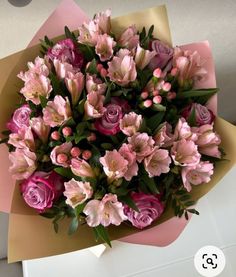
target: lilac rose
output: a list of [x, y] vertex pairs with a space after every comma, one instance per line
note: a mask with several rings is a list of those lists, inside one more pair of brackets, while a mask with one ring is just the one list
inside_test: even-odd
[[159, 40], [154, 40], [151, 42], [150, 49], [156, 52], [156, 56], [152, 59], [149, 65], [149, 67], [153, 70], [157, 68], [159, 68], [163, 69], [168, 65], [169, 68], [171, 65], [170, 63], [173, 56], [174, 52], [173, 48], [170, 47]]
[[131, 222], [133, 226], [139, 229], [142, 229], [152, 224], [152, 222], [159, 218], [163, 212], [164, 210], [164, 206], [162, 202], [160, 200], [159, 195], [143, 194], [145, 193], [139, 192], [140, 193], [133, 192], [131, 195], [132, 199], [136, 205], [139, 210], [139, 212], [138, 212], [127, 206], [125, 206], [124, 210], [124, 214], [127, 216], [129, 221]]
[[30, 117], [31, 111], [30, 107], [26, 104], [20, 107], [21, 108], [16, 109], [11, 119], [7, 124], [7, 128], [13, 133], [18, 133], [19, 130], [23, 127], [29, 127], [30, 125]]
[[55, 200], [59, 198], [62, 194], [63, 190], [63, 179], [59, 175], [54, 172], [49, 173], [37, 171], [39, 172], [36, 172], [26, 180], [21, 183], [20, 188], [24, 199], [27, 204], [31, 207], [35, 209], [40, 213], [44, 212], [46, 209], [51, 208]]
[[65, 39], [60, 41], [51, 48], [49, 49], [47, 55], [53, 62], [55, 58], [61, 62], [65, 62], [70, 64], [74, 67], [79, 69], [83, 66], [84, 60], [83, 56], [80, 52], [76, 47], [75, 43], [70, 39]]
[[106, 110], [101, 118], [97, 119], [95, 122], [95, 128], [101, 133], [105, 135], [114, 135], [119, 132], [120, 132], [120, 120], [123, 118], [124, 114], [130, 110], [130, 108], [127, 101], [115, 97], [111, 99], [111, 103], [105, 106]]
[[215, 117], [215, 116], [212, 111], [205, 106], [202, 105], [197, 103], [192, 103], [192, 104], [188, 106], [183, 110], [182, 115], [187, 121], [193, 111], [194, 108], [195, 110], [195, 121], [197, 126], [201, 126], [206, 124], [210, 124], [214, 121]]

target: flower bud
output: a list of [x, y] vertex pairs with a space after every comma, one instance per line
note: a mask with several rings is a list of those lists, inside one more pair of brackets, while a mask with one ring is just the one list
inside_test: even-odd
[[162, 74], [162, 70], [160, 68], [156, 68], [153, 72], [153, 76], [157, 78], [160, 78]]
[[162, 101], [162, 97], [159, 95], [155, 96], [153, 99], [153, 103], [158, 104], [160, 104]]
[[63, 135], [66, 137], [71, 135], [72, 133], [72, 129], [69, 127], [64, 127], [62, 130]]
[[171, 84], [169, 82], [165, 82], [163, 86], [162, 87], [163, 90], [167, 92], [170, 91], [171, 87]]
[[178, 72], [178, 68], [172, 68], [171, 73], [170, 72], [171, 76], [175, 77], [176, 76]]
[[149, 95], [148, 92], [145, 91], [141, 93], [141, 98], [143, 99], [147, 99]]
[[59, 140], [60, 138], [60, 133], [58, 131], [54, 131], [53, 133], [52, 131], [51, 138], [54, 140]]
[[58, 154], [57, 158], [57, 162], [61, 164], [67, 162], [68, 158], [69, 157], [65, 154], [63, 153], [59, 153], [61, 154]]
[[80, 156], [81, 152], [80, 148], [78, 147], [73, 147], [70, 152], [71, 156], [75, 158]]
[[90, 159], [92, 155], [92, 152], [89, 150], [85, 150], [84, 152], [83, 150], [82, 157], [85, 161], [86, 160]]
[[104, 68], [102, 68], [100, 72], [101, 77], [105, 78], [106, 77], [108, 73], [106, 69]]
[[152, 100], [148, 99], [150, 100], [146, 100], [143, 102], [143, 106], [146, 108], [147, 108], [151, 107], [153, 103], [152, 104]]

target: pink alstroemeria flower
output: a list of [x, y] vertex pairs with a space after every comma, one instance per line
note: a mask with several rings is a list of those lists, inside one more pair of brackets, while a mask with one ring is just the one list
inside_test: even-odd
[[156, 53], [157, 52], [153, 51], [146, 50], [143, 48], [138, 44], [136, 52], [135, 59], [136, 66], [140, 69], [144, 69], [150, 62], [156, 54]]
[[128, 162], [117, 150], [112, 150], [114, 151], [106, 151], [105, 156], [101, 157], [99, 160], [102, 165], [103, 165], [103, 169], [108, 178], [112, 180], [121, 178], [122, 177], [123, 177], [127, 170]]
[[171, 158], [170, 158], [168, 150], [162, 149], [157, 148], [159, 147], [155, 147], [151, 154], [147, 157], [144, 160], [144, 165], [145, 169], [148, 173], [149, 177], [151, 178], [155, 176], [159, 176], [163, 173], [168, 173], [170, 169]]
[[183, 167], [181, 173], [184, 186], [189, 193], [193, 187], [190, 185], [199, 185], [203, 183], [208, 183], [211, 179], [212, 174], [213, 176], [213, 171], [214, 167], [213, 164], [207, 161], [205, 162], [201, 162], [195, 166], [191, 167]]
[[201, 155], [200, 154], [198, 151], [198, 148], [196, 144], [191, 140], [182, 139], [178, 141], [173, 143], [173, 145], [171, 149], [171, 155], [173, 160], [176, 165], [185, 166], [194, 166], [198, 164], [200, 160]]
[[66, 96], [66, 99], [59, 95], [56, 95], [53, 101], [49, 101], [47, 104], [47, 105], [43, 110], [43, 119], [46, 125], [53, 127], [59, 126], [71, 118], [71, 109], [69, 101], [69, 100]]
[[131, 146], [127, 144], [123, 143], [121, 147], [118, 152], [119, 152], [124, 159], [127, 160], [128, 164], [126, 170], [124, 174], [124, 178], [128, 181], [130, 181], [133, 177], [138, 175], [138, 165], [136, 161], [136, 153], [131, 150]]
[[121, 86], [125, 86], [129, 84], [131, 82], [135, 81], [135, 80], [137, 76], [136, 66], [133, 58], [129, 50], [125, 49], [120, 49], [116, 56], [115, 55], [111, 61], [112, 62], [108, 62], [108, 76], [110, 77], [111, 81], [113, 81], [119, 85]]
[[21, 149], [17, 148], [14, 152], [10, 152], [9, 154], [9, 158], [12, 163], [12, 165], [9, 169], [10, 172], [15, 180], [22, 180], [26, 179], [31, 176], [36, 169], [37, 168], [36, 164], [36, 160], [37, 158], [35, 153], [30, 151], [28, 148], [23, 148]]
[[95, 51], [98, 56], [99, 56], [101, 61], [103, 62], [111, 59], [113, 55], [113, 48], [115, 47], [116, 43], [113, 38], [107, 35], [108, 34], [98, 35], [97, 43], [95, 47]]
[[92, 197], [93, 191], [93, 190], [89, 182], [83, 182], [74, 180], [76, 179], [72, 179], [69, 181], [64, 183], [65, 188], [64, 195], [67, 198], [65, 202], [73, 208], [75, 208], [79, 205], [83, 203], [88, 199]]
[[124, 210], [122, 203], [117, 200], [117, 196], [113, 194], [110, 193], [105, 195], [101, 201], [99, 200], [90, 200], [85, 207], [83, 211], [87, 216], [86, 220], [88, 225], [91, 227], [95, 227], [101, 224], [105, 227], [109, 226], [111, 224], [118, 226], [119, 225], [125, 220], [127, 220], [127, 218], [124, 213], [123, 208]]
[[140, 128], [142, 124], [142, 115], [139, 115], [134, 112], [130, 112], [129, 114], [124, 115], [124, 116], [120, 121], [120, 128], [123, 133], [128, 136], [131, 136], [135, 134]]
[[131, 146], [131, 148], [136, 154], [136, 158], [138, 162], [142, 162], [145, 157], [149, 156], [152, 152], [154, 147], [155, 141], [146, 133], [137, 133], [130, 137], [129, 136], [128, 141]]
[[39, 117], [35, 117], [31, 118], [30, 123], [31, 128], [41, 141], [45, 143], [48, 141], [49, 134], [51, 129], [50, 126], [46, 125], [42, 117], [40, 115]]

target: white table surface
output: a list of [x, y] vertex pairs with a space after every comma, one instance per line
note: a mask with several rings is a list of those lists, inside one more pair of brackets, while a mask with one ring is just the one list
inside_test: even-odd
[[[109, 277], [132, 276], [149, 277], [156, 276], [165, 277], [173, 276], [190, 277], [199, 276], [193, 265], [193, 256], [201, 246], [212, 244], [220, 247], [226, 255], [226, 268], [220, 276], [225, 277], [236, 277], [236, 222], [235, 218], [236, 206], [235, 196], [236, 192], [235, 182], [236, 178], [236, 169], [233, 169], [213, 190], [200, 200], [197, 207], [201, 214], [193, 218], [178, 240], [169, 246], [164, 248], [136, 245], [114, 242], [112, 250], [108, 250], [99, 259], [88, 250], [84, 250], [63, 255], [23, 262], [24, 277], [67, 277], [84, 276], [88, 277], [98, 276]], [[168, 8], [173, 40], [174, 44], [181, 44], [204, 40], [208, 39], [211, 43], [216, 66], [217, 82], [222, 91], [219, 97], [219, 114], [228, 120], [235, 121], [236, 83], [235, 79], [236, 73], [236, 57], [234, 53], [236, 48], [236, 0], [222, 0], [183, 0], [179, 1], [169, 0], [119, 0], [102, 0], [98, 1], [90, 0], [75, 0], [91, 16], [96, 12], [111, 7], [114, 16], [166, 3]], [[0, 30], [1, 34], [0, 53], [0, 58], [19, 50], [26, 46], [34, 34], [61, 0], [34, 0], [27, 6], [23, 8], [17, 8], [10, 5], [7, 0], [0, 0]], [[2, 276], [8, 277], [7, 266]]]

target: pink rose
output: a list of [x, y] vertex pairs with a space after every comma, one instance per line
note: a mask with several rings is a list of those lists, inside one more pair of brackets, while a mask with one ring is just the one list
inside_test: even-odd
[[156, 54], [156, 53], [157, 52], [153, 51], [146, 50], [143, 48], [138, 44], [136, 52], [135, 59], [136, 66], [140, 69], [144, 69], [150, 62]]
[[160, 149], [157, 147], [155, 147], [150, 155], [144, 159], [144, 165], [145, 169], [148, 173], [149, 177], [151, 178], [155, 176], [159, 176], [163, 173], [168, 173], [170, 169], [171, 158], [170, 158], [168, 150]]
[[17, 148], [14, 152], [10, 152], [9, 154], [9, 158], [12, 163], [12, 165], [9, 169], [10, 172], [15, 180], [21, 180], [26, 179], [31, 176], [36, 169], [37, 168], [36, 164], [36, 160], [37, 158], [35, 153], [28, 150], [28, 148], [23, 148], [21, 149]]
[[120, 131], [120, 121], [123, 117], [123, 113], [122, 108], [120, 105], [111, 103], [106, 106], [105, 105], [106, 110], [101, 118], [100, 118], [96, 120], [94, 125], [97, 130], [101, 133], [105, 135], [114, 135]]
[[129, 84], [131, 82], [135, 81], [135, 80], [137, 76], [136, 66], [133, 58], [131, 55], [130, 51], [126, 49], [122, 49], [117, 53], [116, 57], [115, 55], [111, 61], [112, 62], [108, 62], [108, 76], [111, 80], [112, 81], [121, 86], [125, 86]]
[[103, 169], [108, 178], [112, 180], [122, 178], [125, 174], [127, 170], [128, 162], [117, 150], [112, 150], [114, 151], [106, 151], [105, 156], [101, 157], [99, 160], [102, 165], [103, 165]]
[[171, 155], [173, 160], [176, 165], [185, 166], [193, 166], [197, 165], [200, 161], [200, 157], [201, 157], [200, 153], [198, 152], [198, 148], [196, 144], [191, 140], [182, 139], [178, 141], [173, 143], [173, 145], [171, 149]]
[[30, 177], [21, 183], [20, 188], [24, 199], [27, 204], [31, 207], [35, 209], [40, 213], [43, 213], [46, 209], [51, 208], [55, 200], [62, 194], [63, 188], [63, 181], [61, 177], [54, 172], [50, 173], [42, 172], [36, 172]]
[[106, 109], [103, 105], [105, 98], [104, 96], [95, 91], [94, 92], [90, 92], [87, 96], [87, 99], [84, 106], [85, 112], [85, 114], [89, 117], [95, 118], [99, 118], [103, 116], [106, 111]]
[[221, 140], [218, 134], [216, 134], [213, 130], [213, 125], [207, 124], [205, 125], [203, 125], [198, 128], [192, 128], [192, 131], [197, 134], [198, 138], [196, 142], [197, 145], [200, 153], [205, 155], [214, 157], [219, 158], [221, 157], [221, 153], [219, 149], [219, 146], [221, 142]]
[[137, 34], [137, 30], [135, 26], [136, 25], [132, 25], [123, 31], [123, 32], [118, 39], [118, 43], [120, 46], [128, 49], [131, 50], [136, 47], [137, 47], [139, 40], [139, 35]]
[[136, 155], [131, 149], [130, 145], [124, 143], [119, 150], [119, 154], [126, 160], [127, 160], [128, 164], [126, 170], [124, 174], [124, 178], [128, 181], [130, 181], [133, 177], [138, 175], [138, 165], [136, 161]]
[[9, 138], [8, 143], [19, 149], [28, 148], [29, 150], [34, 152], [35, 148], [35, 145], [34, 136], [32, 132], [31, 127], [27, 127], [25, 126], [20, 129], [19, 129], [18, 133], [14, 133], [10, 134]]
[[67, 76], [65, 79], [65, 83], [68, 90], [71, 96], [73, 106], [74, 105], [76, 105], [79, 99], [84, 88], [84, 77], [83, 73], [79, 72], [75, 74], [71, 73], [73, 72], [68, 72]]
[[70, 152], [73, 146], [71, 142], [66, 142], [58, 146], [54, 147], [50, 155], [51, 160], [53, 164], [64, 167], [65, 168], [70, 166]]
[[138, 131], [141, 126], [142, 122], [142, 116], [135, 113], [136, 112], [131, 112], [128, 114], [124, 115], [124, 116], [120, 121], [120, 128], [123, 133], [128, 136], [132, 136], [133, 135]]
[[13, 133], [17, 133], [19, 130], [20, 129], [25, 126], [25, 127], [29, 127], [30, 123], [30, 115], [32, 111], [28, 105], [24, 105], [17, 109], [16, 109], [11, 119], [7, 124], [7, 128]]
[[101, 79], [97, 78], [97, 76], [95, 75], [91, 75], [87, 74], [86, 77], [86, 89], [88, 93], [88, 94], [92, 92], [96, 92], [101, 95], [106, 91], [107, 85], [104, 83], [103, 83]]
[[83, 203], [88, 199], [92, 197], [93, 191], [93, 190], [89, 182], [84, 182], [76, 181], [75, 179], [71, 179], [70, 181], [64, 183], [65, 188], [64, 195], [67, 198], [65, 202], [73, 208], [77, 208], [75, 207]]
[[67, 120], [71, 118], [71, 109], [69, 100], [66, 96], [66, 99], [59, 95], [56, 95], [53, 101], [48, 101], [47, 105], [43, 110], [43, 119], [46, 125], [53, 127], [59, 126], [66, 122]]
[[138, 212], [127, 206], [125, 206], [124, 212], [128, 219], [132, 224], [133, 226], [137, 228], [142, 229], [152, 224], [152, 222], [159, 218], [163, 212], [164, 210], [164, 206], [160, 200], [158, 196], [153, 195], [149, 194], [145, 194], [141, 192], [138, 193], [134, 192], [131, 195], [131, 196], [134, 202], [139, 210], [139, 212]]
[[172, 131], [172, 127], [168, 122], [164, 122], [160, 129], [157, 132], [154, 136], [153, 138], [155, 142], [155, 145], [163, 147], [163, 148], [171, 146], [173, 143], [174, 138], [173, 135]]
[[95, 176], [94, 172], [92, 168], [89, 164], [89, 163], [84, 160], [77, 158], [78, 159], [75, 158], [71, 159], [71, 165], [70, 165], [72, 173], [75, 175], [84, 178], [82, 177], [87, 177], [94, 178]]
[[41, 141], [45, 143], [48, 141], [49, 134], [51, 129], [50, 126], [46, 125], [44, 122], [42, 117], [40, 115], [39, 117], [35, 117], [30, 120], [30, 122], [31, 128]]
[[105, 195], [101, 201], [99, 200], [92, 200], [88, 202], [83, 211], [87, 216], [86, 220], [88, 225], [91, 227], [95, 227], [101, 224], [105, 227], [109, 226], [111, 224], [118, 226], [122, 222], [127, 219], [127, 218], [124, 213], [123, 208], [124, 210], [122, 203], [117, 200], [117, 196], [110, 193]]
[[130, 137], [129, 136], [128, 141], [131, 146], [132, 152], [133, 150], [136, 154], [136, 158], [138, 162], [142, 162], [144, 158], [148, 156], [152, 153], [154, 146], [155, 141], [146, 133], [137, 133]]
[[111, 59], [113, 55], [113, 48], [115, 47], [116, 43], [113, 38], [107, 35], [108, 34], [98, 35], [97, 43], [95, 47], [95, 51], [98, 56], [99, 56], [101, 61], [103, 62]]
[[195, 166], [191, 167], [183, 167], [181, 173], [184, 186], [187, 190], [189, 192], [190, 192], [192, 188], [191, 185], [199, 185], [203, 183], [208, 183], [211, 179], [212, 174], [213, 176], [213, 168], [214, 168], [213, 164], [207, 161], [205, 162], [201, 162]]
[[185, 51], [181, 50], [178, 46], [174, 50], [173, 63], [173, 67], [178, 69], [178, 81], [181, 86], [185, 86], [184, 85], [185, 82], [189, 82], [192, 84], [194, 81], [202, 79], [207, 73], [207, 71], [203, 68], [201, 58], [198, 52], [196, 51], [192, 52], [187, 50]]
[[64, 63], [65, 62], [70, 64], [75, 68], [79, 69], [82, 68], [84, 60], [83, 56], [77, 48], [75, 44], [72, 39], [64, 39], [55, 44], [53, 47], [48, 50], [47, 56], [53, 61], [56, 59]]
[[210, 124], [214, 121], [215, 117], [212, 111], [207, 108], [207, 107], [197, 103], [193, 103], [185, 108], [182, 113], [182, 115], [187, 121], [193, 110], [194, 108], [195, 112], [195, 117], [196, 125], [199, 126], [206, 124]]
[[157, 68], [164, 69], [169, 63], [172, 59], [174, 51], [173, 48], [170, 47], [159, 40], [153, 40], [151, 43], [151, 50], [155, 51], [156, 53], [155, 57], [152, 59], [149, 65], [149, 67], [153, 70]]

